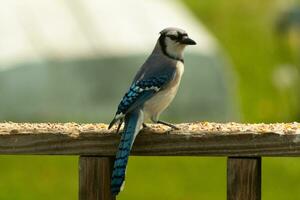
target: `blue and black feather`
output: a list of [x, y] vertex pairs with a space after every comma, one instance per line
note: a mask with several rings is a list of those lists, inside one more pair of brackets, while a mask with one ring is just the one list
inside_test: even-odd
[[113, 195], [117, 195], [120, 191], [122, 186], [125, 179], [125, 177], [126, 167], [128, 162], [128, 158], [134, 140], [135, 134], [135, 133], [139, 131], [139, 125], [141, 120], [139, 119], [143, 113], [139, 110], [129, 113], [125, 118], [125, 124], [124, 131], [122, 135], [117, 154], [115, 159], [114, 166], [111, 179], [111, 191]]
[[119, 121], [119, 125], [117, 131], [118, 132], [120, 127], [123, 122], [125, 122], [124, 130], [119, 145], [118, 151], [115, 158], [114, 167], [112, 174], [111, 183], [111, 191], [113, 195], [117, 195], [120, 191], [125, 179], [125, 175], [128, 158], [132, 146], [135, 138], [139, 131], [144, 119], [143, 113], [143, 109], [144, 103], [165, 87], [174, 76], [175, 72], [174, 68], [169, 68], [165, 69], [161, 69], [159, 76], [148, 76], [139, 75], [139, 77], [144, 77], [141, 79], [136, 79], [122, 99], [119, 105], [117, 110], [116, 115], [108, 127], [110, 128], [117, 122]]
[[[167, 82], [169, 78], [167, 77], [169, 76], [162, 76], [158, 77], [154, 77], [134, 82], [136, 83], [133, 83], [128, 91], [124, 96], [121, 101], [118, 107], [116, 114], [116, 116], [124, 115], [136, 108], [142, 106], [148, 99], [152, 97], [154, 93], [158, 92]], [[118, 118], [114, 118], [110, 124], [109, 127], [110, 128], [115, 124], [117, 120], [120, 120]]]

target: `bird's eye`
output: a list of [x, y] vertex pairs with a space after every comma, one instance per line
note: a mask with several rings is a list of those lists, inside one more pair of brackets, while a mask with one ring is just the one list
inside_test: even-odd
[[176, 40], [177, 38], [177, 36], [173, 35], [166, 35], [172, 40]]

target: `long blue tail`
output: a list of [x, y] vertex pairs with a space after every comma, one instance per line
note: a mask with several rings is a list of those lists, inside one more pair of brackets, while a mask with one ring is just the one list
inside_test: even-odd
[[138, 133], [143, 122], [143, 113], [141, 110], [137, 110], [127, 114], [125, 118], [125, 125], [124, 129], [119, 146], [118, 152], [117, 152], [114, 164], [114, 168], [112, 173], [111, 184], [111, 191], [113, 195], [117, 195], [122, 189], [123, 183], [125, 179], [125, 175], [129, 154], [135, 138]]

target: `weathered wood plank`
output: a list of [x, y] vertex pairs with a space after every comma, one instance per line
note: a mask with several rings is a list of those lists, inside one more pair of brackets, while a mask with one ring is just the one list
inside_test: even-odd
[[80, 156], [79, 161], [79, 200], [115, 200], [115, 197], [111, 195], [110, 186], [110, 182], [113, 165], [114, 160], [113, 157], [108, 157], [86, 156]]
[[227, 163], [227, 200], [261, 200], [261, 157], [229, 157]]
[[[222, 124], [202, 122], [204, 123], [182, 124], [177, 125], [181, 129], [175, 131], [160, 125], [152, 125], [150, 129], [143, 130], [135, 142], [132, 153], [133, 155], [180, 156], [194, 155], [205, 156], [300, 156], [300, 123], [278, 124], [240, 124], [232, 123]], [[43, 154], [52, 155], [83, 155], [114, 156], [116, 151], [120, 136], [115, 133], [115, 129], [107, 131], [107, 125], [101, 124], [83, 124], [81, 125], [73, 123], [63, 124], [30, 124], [0, 123], [0, 154], [34, 154], [39, 155]]]

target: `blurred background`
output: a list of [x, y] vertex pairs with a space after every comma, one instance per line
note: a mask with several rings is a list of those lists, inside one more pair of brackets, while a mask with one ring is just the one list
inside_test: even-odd
[[[175, 26], [185, 29], [199, 45], [188, 48], [185, 57], [185, 72], [181, 87], [175, 100], [161, 118], [173, 122], [202, 121], [212, 121], [225, 122], [230, 121], [259, 123], [300, 121], [300, 91], [298, 87], [300, 82], [300, 4], [295, 0], [267, 0], [263, 1], [223, 0], [198, 1], [194, 0], [128, 0], [124, 1], [120, 0], [23, 0], [1, 0], [0, 14], [0, 121], [31, 122], [69, 122], [88, 123], [109, 122], [113, 116], [120, 99], [128, 87], [136, 71], [151, 51], [159, 35], [159, 31], [166, 27]], [[118, 199], [173, 199], [177, 200], [202, 199], [226, 199], [226, 158], [178, 157], [130, 157], [125, 190], [120, 195]], [[19, 199], [55, 199], [60, 200], [77, 199], [78, 189], [78, 158], [70, 156], [0, 156], [0, 199], [12, 200]], [[262, 199], [299, 199], [300, 162], [295, 158], [264, 158]]]

